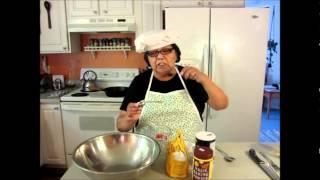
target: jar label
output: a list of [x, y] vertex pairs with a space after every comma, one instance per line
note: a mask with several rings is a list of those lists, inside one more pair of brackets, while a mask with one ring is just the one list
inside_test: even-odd
[[194, 157], [193, 160], [193, 169], [192, 174], [194, 180], [205, 180], [212, 179], [213, 163], [213, 158], [207, 159], [200, 159], [196, 157]]

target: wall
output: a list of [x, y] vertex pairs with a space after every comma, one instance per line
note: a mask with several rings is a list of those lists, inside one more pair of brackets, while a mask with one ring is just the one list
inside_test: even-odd
[[[128, 68], [144, 68], [146, 65], [143, 59], [143, 54], [136, 53], [134, 50], [127, 52], [127, 60], [123, 51], [114, 51], [96, 52], [95, 57], [89, 52], [84, 52], [82, 47], [88, 44], [90, 38], [119, 38], [124, 37], [129, 38], [132, 46], [135, 35], [133, 34], [110, 33], [106, 34], [100, 33], [95, 34], [82, 34], [80, 38], [81, 38], [81, 52], [66, 54], [41, 54], [39, 61], [41, 64], [41, 59], [43, 56], [47, 56], [48, 64], [50, 67], [51, 74], [59, 74], [64, 75], [66, 80], [70, 79], [73, 80], [80, 80], [80, 69], [83, 67], [105, 67]], [[44, 73], [40, 63], [40, 74]]]
[[[132, 52], [127, 53], [128, 59], [125, 59], [123, 52], [97, 52], [96, 59], [93, 58], [90, 52], [84, 52], [68, 54], [48, 54], [47, 56], [51, 71], [51, 74], [60, 74], [65, 75], [66, 79], [79, 80], [80, 78], [80, 69], [83, 67], [112, 67], [123, 68], [121, 67], [130, 68], [135, 68], [133, 67], [142, 68], [146, 66], [143, 60], [143, 55]], [[41, 69], [39, 74], [43, 73]]]

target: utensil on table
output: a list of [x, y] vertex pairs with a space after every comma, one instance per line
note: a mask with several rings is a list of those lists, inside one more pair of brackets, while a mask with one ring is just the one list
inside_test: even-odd
[[273, 144], [258, 143], [260, 144], [255, 145], [252, 147], [250, 148], [254, 148], [256, 151], [260, 151], [267, 155], [274, 156], [272, 157], [280, 158], [280, 148], [278, 143], [271, 145]]
[[280, 171], [280, 167], [271, 160], [267, 155], [260, 151], [259, 153], [265, 158], [268, 162], [275, 170]]
[[250, 149], [249, 150], [249, 157], [257, 164], [258, 164], [261, 169], [273, 180], [280, 180], [280, 177], [278, 173], [277, 175], [277, 173], [272, 167], [269, 163], [262, 160], [257, 156], [256, 151], [252, 148]]
[[216, 145], [215, 148], [217, 150], [221, 153], [222, 153], [223, 157], [224, 155], [224, 160], [228, 161], [226, 162], [231, 162], [235, 160], [236, 159], [225, 152], [219, 147]]

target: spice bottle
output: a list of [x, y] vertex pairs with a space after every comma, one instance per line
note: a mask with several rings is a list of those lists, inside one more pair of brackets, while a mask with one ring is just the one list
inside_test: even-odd
[[194, 151], [193, 161], [193, 165], [192, 176], [194, 180], [205, 180], [212, 179], [213, 169], [214, 150], [210, 147], [211, 143], [215, 141], [215, 136], [213, 133], [207, 132], [200, 132], [196, 134], [196, 145]]

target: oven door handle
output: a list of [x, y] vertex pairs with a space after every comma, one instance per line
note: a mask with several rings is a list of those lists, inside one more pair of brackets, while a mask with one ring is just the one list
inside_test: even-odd
[[120, 105], [114, 105], [98, 104], [99, 103], [93, 104], [95, 103], [89, 104], [65, 104], [61, 103], [61, 110], [66, 111], [84, 111], [82, 112], [89, 111], [106, 111], [111, 112], [109, 111], [119, 112], [120, 110]]

